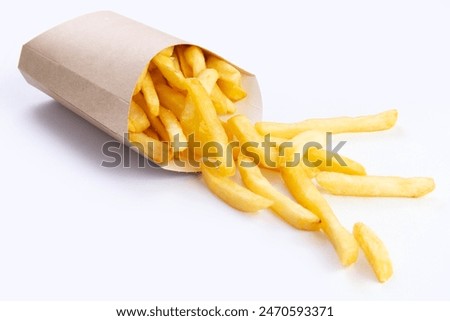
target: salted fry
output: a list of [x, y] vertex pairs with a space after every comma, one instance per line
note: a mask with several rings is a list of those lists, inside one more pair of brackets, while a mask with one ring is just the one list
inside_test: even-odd
[[238, 184], [228, 177], [221, 176], [218, 172], [217, 169], [206, 166], [202, 162], [201, 169], [203, 178], [210, 190], [229, 205], [239, 210], [246, 212], [255, 212], [270, 207], [273, 203], [273, 201], [261, 196]]
[[316, 130], [335, 133], [368, 132], [386, 130], [392, 128], [396, 123], [398, 115], [397, 110], [393, 109], [378, 114], [358, 117], [344, 117], [317, 119], [310, 119], [295, 123], [258, 122], [255, 126], [259, 133], [263, 135], [270, 133], [273, 135], [285, 138], [291, 138], [304, 131], [311, 130]]
[[285, 167], [281, 168], [282, 177], [288, 189], [297, 201], [300, 204], [312, 212], [320, 218], [321, 222], [320, 227], [327, 236], [333, 245], [343, 266], [347, 266], [353, 264], [358, 259], [358, 245], [350, 232], [343, 227], [335, 215], [327, 202], [311, 181], [306, 172], [301, 164], [294, 167]]
[[206, 62], [207, 68], [212, 68], [218, 71], [219, 75], [219, 79], [217, 83], [221, 90], [227, 97], [233, 101], [237, 101], [243, 99], [247, 95], [245, 91], [242, 87], [241, 82], [242, 77], [240, 71], [236, 68], [227, 62], [219, 58], [214, 56], [209, 56]]
[[193, 77], [193, 72], [191, 67], [186, 60], [185, 55], [184, 53], [187, 47], [188, 46], [180, 45], [175, 47], [175, 51], [180, 65], [180, 68], [182, 72], [186, 78], [190, 78]]
[[232, 114], [236, 112], [236, 107], [234, 103], [224, 94], [217, 84], [215, 84], [211, 92], [211, 98], [216, 109], [216, 111], [219, 115]]
[[352, 175], [366, 175], [366, 171], [364, 167], [359, 163], [347, 157], [340, 155], [334, 153], [330, 151], [324, 149], [310, 148], [307, 155], [307, 161], [311, 166], [319, 169], [322, 171], [326, 171], [337, 172]]
[[217, 82], [217, 83], [219, 87], [222, 91], [230, 100], [235, 102], [240, 100], [246, 97], [247, 95], [246, 91], [245, 91], [240, 85], [220, 79]]
[[248, 158], [240, 155], [238, 159], [238, 166], [240, 174], [245, 185], [252, 191], [266, 198], [270, 199], [274, 202], [271, 208], [278, 216], [297, 229], [310, 230], [317, 230], [320, 226], [320, 219], [315, 215], [274, 188], [266, 178], [262, 174], [259, 168]]
[[431, 178], [420, 177], [408, 178], [384, 176], [358, 176], [339, 173], [327, 172], [321, 172], [316, 177], [317, 183], [328, 192], [335, 195], [354, 196], [385, 197], [420, 197], [425, 195], [434, 190], [435, 186], [434, 180]]
[[353, 234], [362, 249], [378, 280], [378, 281], [382, 283], [387, 281], [391, 277], [393, 273], [393, 268], [392, 263], [390, 259], [389, 254], [384, 244], [372, 230], [367, 226], [362, 223], [355, 223], [353, 230]]
[[177, 145], [177, 151], [180, 152], [187, 148], [187, 140], [183, 132], [181, 125], [174, 114], [169, 110], [161, 106], [160, 111], [160, 119], [163, 124], [164, 125], [169, 137], [169, 141], [171, 142], [171, 147], [174, 147], [175, 142]]
[[[129, 123], [131, 124], [131, 128], [133, 132], [141, 132], [143, 131], [150, 126], [150, 123], [142, 107], [139, 105], [137, 100], [143, 99], [143, 97], [140, 93], [133, 97], [133, 98], [130, 105], [129, 113], [128, 118], [129, 116]], [[145, 102], [144, 100], [144, 104], [145, 106]]]
[[146, 109], [144, 109], [147, 115], [148, 116], [152, 115], [157, 116], [159, 113], [159, 99], [154, 86], [150, 73], [147, 72], [142, 84], [142, 89], [141, 89], [145, 99], [146, 103]]
[[211, 96], [212, 91], [215, 86], [219, 76], [218, 73], [215, 69], [207, 68], [208, 69], [204, 69], [198, 73], [196, 78], [199, 80], [209, 95]]
[[172, 111], [179, 120], [180, 118], [185, 106], [185, 96], [178, 91], [165, 84], [156, 84], [155, 88], [161, 105]]
[[198, 77], [198, 74], [203, 71], [206, 67], [205, 58], [203, 52], [199, 47], [195, 46], [190, 46], [185, 50], [184, 54], [187, 62], [191, 67], [193, 72], [193, 77]]
[[272, 146], [270, 146], [270, 142], [263, 145], [264, 139], [255, 129], [248, 118], [243, 115], [236, 115], [228, 120], [227, 125], [239, 142], [241, 147], [242, 151], [247, 153], [247, 156], [252, 156], [257, 165], [261, 165], [267, 168], [276, 168], [277, 166], [278, 155], [276, 147], [276, 143], [272, 142]]
[[241, 80], [242, 76], [239, 70], [227, 62], [217, 57], [213, 56], [209, 56], [206, 61], [207, 68], [212, 68], [218, 71], [220, 79], [229, 82], [233, 83], [239, 86], [241, 85]]
[[151, 126], [154, 131], [156, 131], [161, 140], [165, 142], [169, 142], [170, 140], [169, 134], [168, 133], [164, 125], [158, 116], [151, 116], [150, 119]]
[[183, 91], [187, 89], [186, 86], [186, 80], [182, 72], [176, 69], [170, 57], [161, 54], [157, 54], [152, 60], [161, 72], [166, 80], [168, 81], [170, 85], [178, 89]]
[[131, 143], [137, 147], [146, 155], [152, 160], [156, 163], [162, 163], [168, 161], [172, 156], [167, 144], [160, 141], [152, 138], [143, 133], [130, 133], [128, 138]]
[[213, 104], [208, 94], [198, 79], [191, 78], [187, 80], [188, 96], [192, 99], [192, 103], [195, 108], [194, 112], [198, 120], [194, 123], [196, 139], [200, 141], [202, 148], [204, 148], [205, 144], [209, 144], [213, 147], [222, 149], [222, 152], [218, 152], [216, 159], [221, 173], [226, 176], [230, 176], [234, 174], [235, 169], [235, 165], [233, 160], [226, 157], [227, 155], [226, 151], [228, 140], [227, 135], [216, 112]]

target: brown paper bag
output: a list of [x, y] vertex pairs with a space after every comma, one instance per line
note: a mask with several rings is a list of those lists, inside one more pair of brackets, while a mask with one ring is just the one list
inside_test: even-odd
[[[59, 25], [38, 36], [23, 46], [18, 67], [27, 81], [117, 140], [131, 146], [126, 137], [129, 105], [136, 82], [146, 64], [160, 51], [170, 46], [188, 43], [155, 29], [112, 12], [103, 11], [85, 15]], [[237, 111], [255, 121], [261, 118], [262, 106], [259, 88], [255, 76], [237, 67], [243, 74], [243, 86], [248, 94], [247, 98], [237, 103]], [[171, 161], [163, 168], [176, 171], [193, 171], [190, 167], [181, 168]]]

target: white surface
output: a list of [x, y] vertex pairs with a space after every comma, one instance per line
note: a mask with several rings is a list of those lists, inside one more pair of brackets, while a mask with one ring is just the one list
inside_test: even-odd
[[[53, 2], [15, 1], [0, 13], [1, 52], [0, 99], [0, 125], [3, 143], [0, 161], [1, 193], [0, 230], [0, 299], [266, 299], [277, 300], [292, 299], [450, 299], [450, 263], [448, 246], [450, 242], [448, 146], [450, 97], [450, 5], [445, 1], [378, 1], [372, 4], [359, 1], [260, 1], [258, 6], [235, 0], [215, 5], [209, 1], [127, 1]], [[208, 47], [256, 74], [261, 84], [266, 119], [289, 121], [312, 117], [368, 114], [395, 107], [401, 112], [397, 128], [387, 132], [349, 136], [342, 153], [362, 162], [370, 173], [434, 177], [438, 186], [434, 193], [421, 199], [373, 199], [326, 196], [341, 220], [348, 229], [357, 221], [363, 221], [373, 228], [388, 246], [394, 263], [395, 273], [391, 281], [383, 285], [378, 284], [363, 256], [353, 267], [342, 269], [330, 244], [323, 235], [296, 231], [267, 212], [249, 216], [229, 208], [207, 190], [199, 176], [172, 173], [157, 169], [137, 169], [137, 155], [132, 155], [132, 168], [101, 168], [103, 143], [109, 140], [107, 136], [26, 83], [16, 68], [21, 45], [48, 28], [80, 14], [103, 9], [112, 10], [182, 38]]]

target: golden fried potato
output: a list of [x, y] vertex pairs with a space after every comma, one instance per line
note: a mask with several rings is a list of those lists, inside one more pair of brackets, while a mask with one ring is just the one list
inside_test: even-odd
[[337, 253], [342, 265], [347, 266], [352, 264], [357, 261], [359, 248], [352, 234], [344, 228], [335, 215], [329, 205], [311, 181], [306, 172], [301, 164], [294, 167], [285, 167], [281, 168], [281, 175], [289, 191], [299, 203], [319, 217], [321, 221], [321, 228], [333, 245]]
[[409, 178], [382, 176], [358, 176], [339, 173], [327, 172], [321, 172], [316, 177], [317, 183], [327, 191], [334, 195], [355, 196], [388, 197], [421, 197], [431, 192], [435, 188], [435, 184], [432, 178], [419, 177]]
[[223, 176], [214, 168], [209, 167], [202, 163], [201, 168], [203, 178], [210, 190], [216, 195], [229, 205], [239, 210], [246, 212], [256, 212], [262, 209], [270, 207], [273, 203], [273, 201], [256, 194], [244, 187], [238, 184], [228, 177]]
[[302, 132], [309, 130], [315, 130], [335, 133], [368, 132], [386, 130], [392, 128], [396, 123], [398, 115], [397, 110], [390, 110], [374, 115], [355, 117], [344, 117], [317, 119], [310, 119], [295, 123], [258, 122], [255, 126], [258, 131], [261, 135], [265, 135], [269, 133], [276, 136], [289, 139]]
[[379, 282], [385, 282], [392, 276], [393, 272], [393, 268], [392, 263], [387, 250], [384, 244], [372, 230], [368, 227], [362, 223], [355, 223], [353, 230], [353, 234], [363, 251], [377, 278]]
[[320, 219], [311, 212], [295, 202], [274, 188], [266, 178], [262, 174], [259, 168], [247, 157], [240, 155], [238, 158], [238, 168], [245, 186], [254, 192], [274, 202], [271, 208], [278, 216], [297, 229], [308, 230], [318, 230], [320, 227]]

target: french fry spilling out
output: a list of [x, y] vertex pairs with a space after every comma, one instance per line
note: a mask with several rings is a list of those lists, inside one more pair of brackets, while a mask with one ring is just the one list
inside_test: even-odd
[[[397, 121], [397, 110], [389, 110], [376, 115], [307, 120], [291, 124], [260, 122], [255, 125], [244, 115], [236, 113], [235, 102], [246, 98], [239, 70], [227, 62], [195, 46], [180, 45], [165, 50], [156, 55], [139, 77], [130, 107], [129, 122], [130, 141], [136, 143], [157, 162], [162, 160], [164, 148], [174, 159], [195, 161], [206, 185], [215, 195], [235, 209], [245, 212], [256, 212], [270, 208], [277, 216], [296, 229], [323, 232], [333, 246], [342, 265], [349, 266], [356, 262], [361, 246], [380, 283], [386, 281], [392, 275], [392, 264], [384, 246], [371, 230], [361, 223], [354, 224], [353, 234], [341, 223], [315, 184], [314, 180], [325, 190], [335, 195], [420, 197], [434, 190], [434, 181], [429, 178], [407, 178], [367, 176], [365, 167], [356, 161], [328, 150], [328, 140], [333, 133], [366, 132], [390, 129]], [[276, 189], [263, 174], [260, 167], [278, 171], [295, 201]], [[151, 148], [143, 145], [150, 143], [158, 143]], [[239, 174], [242, 184], [233, 178]], [[221, 115], [228, 115], [228, 120], [220, 119]], [[235, 171], [235, 160], [240, 171]]]
[[[342, 265], [349, 266], [358, 259], [358, 244], [362, 248], [378, 279], [383, 283], [392, 275], [392, 265], [384, 245], [365, 225], [358, 223], [350, 234], [344, 215], [337, 217], [320, 192], [324, 190], [336, 195], [420, 197], [434, 190], [434, 181], [430, 178], [406, 178], [370, 176], [362, 164], [328, 150], [330, 134], [380, 131], [393, 127], [397, 120], [397, 110], [389, 110], [375, 115], [305, 120], [288, 124], [265, 122], [255, 123], [245, 116], [258, 115], [260, 105], [258, 87], [254, 76], [241, 70], [218, 56], [197, 46], [182, 44], [181, 40], [112, 12], [103, 11], [85, 15], [62, 24], [36, 37], [22, 47], [19, 68], [27, 81], [117, 140], [133, 145], [149, 159], [167, 169], [182, 171], [199, 171], [211, 192], [235, 209], [247, 212], [271, 210], [285, 222], [297, 229], [324, 232], [335, 250]], [[263, 174], [268, 168], [281, 177], [293, 198], [289, 197], [275, 187]]]

